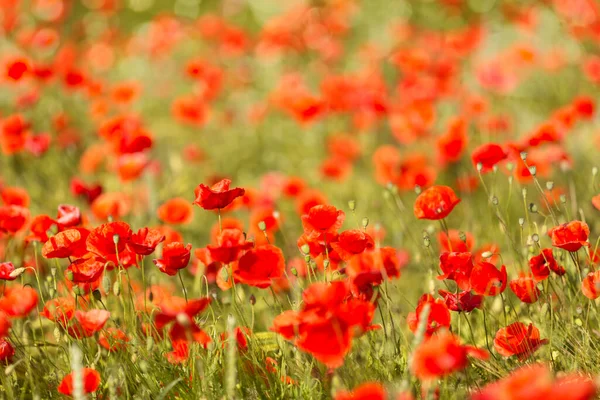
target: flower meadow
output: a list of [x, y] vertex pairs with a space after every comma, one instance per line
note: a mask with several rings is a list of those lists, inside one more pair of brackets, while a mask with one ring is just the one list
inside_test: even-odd
[[0, 0], [0, 399], [352, 399], [589, 400], [600, 395], [600, 188], [596, 155], [600, 149], [600, 2], [587, 0]]

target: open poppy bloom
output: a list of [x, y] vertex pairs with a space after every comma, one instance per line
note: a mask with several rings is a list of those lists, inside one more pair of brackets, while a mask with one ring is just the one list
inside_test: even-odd
[[6, 340], [2, 338], [0, 338], [0, 362], [5, 363], [6, 363], [10, 362], [15, 353], [15, 351], [12, 345]]
[[337, 241], [331, 243], [332, 247], [343, 260], [348, 261], [354, 256], [362, 253], [366, 250], [371, 250], [374, 246], [374, 242], [370, 235], [358, 229], [351, 230], [345, 231], [338, 236]]
[[231, 182], [229, 179], [223, 179], [211, 187], [201, 184], [195, 189], [196, 200], [192, 203], [201, 207], [206, 210], [221, 209], [225, 208], [237, 198], [243, 196], [245, 192], [245, 189], [239, 188], [229, 189]]
[[[100, 386], [101, 380], [100, 374], [96, 370], [88, 368], [82, 368], [83, 390], [84, 394], [94, 393], [98, 388]], [[74, 381], [74, 373], [70, 373], [64, 377], [58, 387], [58, 391], [63, 394], [69, 396], [73, 396]]]
[[152, 254], [158, 245], [165, 240], [165, 235], [160, 230], [148, 228], [140, 228], [137, 233], [132, 234], [130, 240], [127, 245], [129, 250], [138, 255], [145, 256]]
[[28, 286], [22, 286], [15, 285], [11, 286], [7, 286], [4, 290], [4, 295], [0, 299], [0, 311], [4, 311], [9, 316], [15, 318], [24, 318], [36, 308], [38, 300], [38, 295], [36, 290]]
[[89, 232], [86, 228], [74, 228], [72, 229], [68, 229], [58, 233], [47, 240], [42, 249], [42, 255], [46, 258], [52, 258], [83, 257], [87, 252], [86, 245]]
[[65, 276], [70, 273], [72, 277], [71, 281], [75, 283], [89, 283], [98, 280], [104, 271], [106, 265], [106, 261], [99, 257], [92, 255], [91, 256], [78, 259], [71, 263], [65, 272]]
[[15, 270], [13, 263], [9, 262], [3, 262], [1, 263], [0, 264], [0, 280], [9, 281], [15, 280], [18, 276], [11, 276], [11, 275]]
[[114, 352], [125, 348], [126, 344], [129, 342], [129, 338], [125, 332], [120, 329], [114, 328], [108, 328], [101, 333], [98, 342], [101, 346], [110, 352]]
[[494, 347], [499, 354], [506, 357], [517, 356], [520, 361], [527, 359], [541, 346], [548, 343], [548, 339], [541, 339], [539, 330], [531, 324], [528, 326], [521, 322], [515, 322], [504, 328], [501, 328], [496, 334], [494, 341]]
[[418, 219], [437, 220], [446, 218], [460, 201], [453, 190], [447, 186], [432, 186], [420, 194], [415, 201], [414, 208], [414, 214]]
[[243, 252], [249, 249], [253, 246], [253, 243], [246, 241], [244, 233], [238, 229], [224, 229], [219, 235], [217, 239], [218, 245], [208, 245], [207, 248], [210, 253], [211, 261], [217, 261], [226, 264], [237, 261]]
[[56, 221], [60, 226], [66, 228], [73, 227], [77, 225], [81, 224], [82, 219], [81, 212], [78, 207], [73, 206], [65, 204], [58, 205], [58, 211]]
[[127, 251], [128, 253], [127, 245], [130, 241], [132, 235], [132, 231], [129, 225], [124, 222], [111, 222], [99, 226], [91, 231], [87, 240], [87, 250], [92, 253], [108, 261], [112, 262], [115, 266], [120, 264], [121, 258], [125, 258]]
[[91, 337], [102, 329], [110, 317], [110, 312], [104, 310], [97, 309], [93, 310], [85, 311], [77, 310], [74, 315], [76, 321], [68, 330], [69, 334], [74, 337], [79, 338]]
[[303, 307], [300, 311], [287, 310], [275, 318], [271, 330], [278, 333], [288, 340], [293, 340], [300, 349], [311, 354], [318, 360], [330, 368], [337, 368], [343, 365], [345, 356], [350, 350], [353, 337], [358, 333], [368, 330], [375, 311], [375, 306], [371, 302], [351, 298], [348, 286], [345, 282], [338, 281], [329, 283], [314, 283], [303, 292]]
[[454, 229], [449, 229], [447, 234], [443, 231], [438, 232], [438, 240], [440, 247], [440, 252], [472, 252], [474, 245], [474, 240], [473, 235], [469, 232], [462, 232], [458, 230]]
[[582, 284], [582, 291], [585, 296], [590, 299], [594, 300], [600, 296], [600, 271], [594, 271], [596, 272], [591, 272], [583, 279]]
[[[357, 288], [362, 293], [368, 295], [370, 291], [364, 289], [370, 289], [366, 286], [380, 285], [386, 279], [399, 278], [401, 274], [400, 270], [408, 263], [409, 257], [407, 252], [388, 247], [382, 247], [377, 249], [362, 252], [348, 262], [346, 266], [346, 273], [351, 280], [353, 286]], [[370, 296], [365, 297], [370, 299]]]
[[481, 308], [483, 300], [483, 296], [474, 294], [470, 291], [464, 291], [457, 293], [459, 294], [449, 292], [441, 289], [437, 292], [445, 299], [445, 303], [449, 310], [457, 312], [470, 312], [476, 308]]
[[583, 246], [589, 246], [588, 238], [590, 231], [588, 226], [586, 223], [579, 221], [571, 221], [571, 222], [560, 225], [550, 229], [548, 233], [551, 237], [553, 246], [572, 252], [576, 252]]
[[2, 232], [9, 233], [13, 234], [19, 231], [24, 227], [27, 222], [29, 218], [29, 212], [27, 208], [19, 206], [13, 205], [8, 206], [0, 206], [0, 233]]
[[507, 277], [506, 268], [503, 264], [499, 271], [493, 264], [486, 262], [481, 262], [472, 269], [470, 280], [471, 286], [474, 292], [480, 295], [489, 296], [495, 296], [501, 293], [505, 290], [507, 283]]
[[365, 383], [355, 387], [351, 392], [343, 391], [337, 392], [333, 400], [384, 400], [387, 398], [386, 393], [384, 388], [381, 384], [377, 383]]
[[168, 275], [172, 276], [176, 275], [179, 270], [188, 266], [190, 260], [192, 247], [191, 243], [186, 246], [180, 242], [175, 242], [164, 245], [162, 253], [162, 258], [153, 260], [154, 264], [159, 267], [160, 271]]
[[416, 332], [420, 323], [422, 313], [426, 305], [429, 305], [429, 313], [427, 317], [427, 321], [425, 335], [430, 336], [434, 334], [437, 330], [450, 327], [451, 319], [450, 312], [443, 299], [434, 299], [432, 295], [428, 294], [424, 294], [420, 298], [415, 311], [408, 314], [407, 317], [407, 322], [410, 329], [414, 334]]
[[470, 290], [470, 277], [473, 266], [471, 253], [467, 252], [445, 252], [440, 255], [439, 266], [443, 273], [444, 274], [437, 277], [438, 280], [443, 280], [447, 279], [455, 281], [459, 288], [464, 291]]
[[440, 378], [461, 370], [467, 367], [468, 363], [467, 355], [482, 360], [486, 360], [490, 357], [488, 352], [469, 345], [461, 345], [459, 338], [447, 331], [444, 331], [439, 334], [431, 337], [422, 342], [415, 350], [410, 368], [413, 374], [421, 380], [431, 380]]
[[539, 282], [545, 280], [549, 275], [551, 270], [555, 273], [560, 276], [564, 275], [566, 271], [564, 267], [559, 265], [555, 259], [551, 248], [547, 248], [542, 250], [540, 254], [531, 258], [529, 261], [529, 266], [535, 280]]
[[499, 145], [494, 143], [489, 143], [480, 146], [473, 151], [471, 157], [473, 164], [476, 168], [481, 168], [481, 172], [484, 173], [491, 171], [493, 167], [502, 161], [507, 158], [507, 154], [503, 148]]
[[193, 215], [193, 209], [188, 200], [181, 198], [173, 198], [164, 203], [158, 208], [157, 213], [160, 220], [166, 223], [173, 224], [186, 224], [192, 221]]
[[537, 301], [541, 295], [541, 291], [536, 286], [537, 282], [532, 276], [522, 275], [515, 279], [510, 282], [510, 287], [511, 289], [519, 299], [525, 303], [533, 303]]
[[283, 252], [275, 246], [271, 245], [263, 245], [247, 251], [239, 260], [233, 271], [233, 276], [236, 282], [264, 289], [269, 287], [272, 283], [273, 279], [280, 278], [283, 274], [285, 270], [285, 262]]
[[312, 240], [321, 239], [327, 241], [327, 236], [329, 233], [329, 238], [331, 239], [338, 229], [341, 228], [345, 218], [345, 213], [341, 210], [336, 209], [334, 206], [324, 205], [316, 205], [310, 209], [308, 213], [302, 216], [302, 223], [304, 232]]
[[61, 324], [65, 327], [73, 317], [75, 312], [75, 302], [73, 298], [67, 297], [58, 297], [47, 301], [41, 313], [41, 315], [50, 320]]

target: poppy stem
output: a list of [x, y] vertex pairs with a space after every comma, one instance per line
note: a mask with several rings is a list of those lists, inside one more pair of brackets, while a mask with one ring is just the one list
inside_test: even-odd
[[187, 292], [183, 279], [181, 274], [181, 270], [178, 270], [178, 276], [181, 283], [182, 288], [184, 295], [186, 303], [188, 303], [188, 299]]

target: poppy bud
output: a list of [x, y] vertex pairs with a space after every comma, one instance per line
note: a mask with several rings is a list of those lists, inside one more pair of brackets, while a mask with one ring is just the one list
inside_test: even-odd
[[537, 167], [535, 166], [531, 166], [528, 168], [531, 175], [534, 176], [535, 176], [537, 171]]
[[524, 218], [520, 218], [519, 217], [518, 222], [521, 227], [523, 227], [525, 220]]
[[535, 203], [530, 203], [529, 207], [529, 211], [533, 213], [538, 213], [538, 209], [537, 205], [533, 204]]
[[499, 201], [497, 197], [496, 196], [492, 196], [491, 200], [493, 205], [496, 205], [496, 207], [499, 203]]
[[108, 293], [110, 291], [111, 285], [110, 277], [106, 274], [105, 274], [102, 280], [102, 286], [104, 290], [104, 291]]
[[477, 171], [480, 172], [481, 172], [483, 168], [483, 165], [480, 161], [478, 164], [477, 162], [476, 168], [477, 166]]
[[113, 235], [113, 242], [116, 246], [119, 242], [120, 238], [118, 234], [114, 234], [116, 235]]
[[249, 302], [253, 307], [256, 303], [256, 297], [252, 294], [249, 299]]
[[266, 229], [266, 223], [264, 221], [260, 221], [258, 224], [258, 226], [259, 230], [264, 232]]
[[554, 187], [554, 183], [553, 181], [550, 181], [546, 182], [546, 187], [548, 190], [552, 190]]
[[364, 229], [366, 229], [369, 223], [369, 219], [366, 217], [365, 216], [362, 220], [362, 225]]
[[55, 276], [57, 271], [56, 267], [52, 267], [51, 270], [51, 275], [54, 277]]
[[85, 293], [83, 289], [78, 285], [74, 285], [76, 286], [73, 286], [73, 293], [78, 296], [83, 296]]
[[154, 341], [152, 336], [148, 336], [146, 340], [146, 348], [147, 352], [151, 352], [151, 349], [152, 351], [154, 345]]
[[416, 185], [414, 191], [415, 189], [415, 193], [418, 195], [421, 194], [422, 189], [421, 188], [419, 185]]
[[492, 257], [493, 253], [490, 251], [486, 251], [482, 253], [481, 252], [481, 257], [484, 258], [488, 258]]
[[65, 272], [65, 276], [67, 280], [72, 281], [73, 281], [74, 277], [73, 272], [71, 270], [68, 270]]
[[310, 255], [306, 255], [304, 258], [304, 259], [306, 263], [310, 263], [311, 257], [310, 259]]
[[512, 162], [508, 162], [507, 164], [506, 162], [506, 167], [509, 172], [512, 172], [514, 168], [514, 164]]
[[562, 194], [561, 193], [560, 197], [559, 197], [562, 204], [566, 204], [567, 200], [566, 195]]
[[295, 276], [297, 277], [298, 276], [298, 272], [296, 268], [292, 267], [291, 269], [291, 273]]
[[532, 238], [532, 239], [534, 243], [538, 243], [539, 241], [539, 235], [534, 233], [531, 238]]
[[21, 267], [19, 268], [17, 268], [9, 274], [9, 277], [15, 279], [24, 273], [25, 269], [26, 268]]
[[147, 373], [149, 370], [149, 366], [147, 362], [143, 360], [141, 360], [138, 365], [139, 365], [141, 371], [145, 373]]
[[303, 254], [308, 255], [310, 251], [310, 248], [308, 244], [305, 244], [300, 247], [302, 248], [300, 248]]
[[464, 243], [466, 243], [467, 239], [466, 234], [462, 231], [460, 231], [459, 234], [459, 239]]
[[429, 237], [425, 237], [424, 240], [424, 246], [428, 248], [430, 247], [431, 242]]
[[121, 291], [121, 286], [119, 282], [120, 281], [115, 281], [113, 287], [113, 293], [115, 296], [119, 296]]
[[102, 296], [101, 292], [97, 289], [95, 289], [92, 294], [93, 294], [93, 296], [96, 301], [100, 301], [102, 297]]
[[327, 269], [329, 267], [330, 263], [331, 262], [327, 259], [326, 258], [323, 262], [324, 269]]
[[351, 211], [355, 211], [356, 205], [356, 204], [355, 200], [350, 200], [348, 203], [348, 205]]
[[521, 152], [520, 155], [520, 157], [524, 162], [527, 158], [527, 152]]

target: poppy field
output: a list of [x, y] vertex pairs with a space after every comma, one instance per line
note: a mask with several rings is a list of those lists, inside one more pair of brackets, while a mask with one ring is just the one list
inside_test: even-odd
[[600, 2], [585, 0], [0, 0], [0, 399], [270, 399], [401, 400], [459, 399], [482, 400], [589, 400], [600, 395], [600, 187], [598, 153], [600, 149]]

